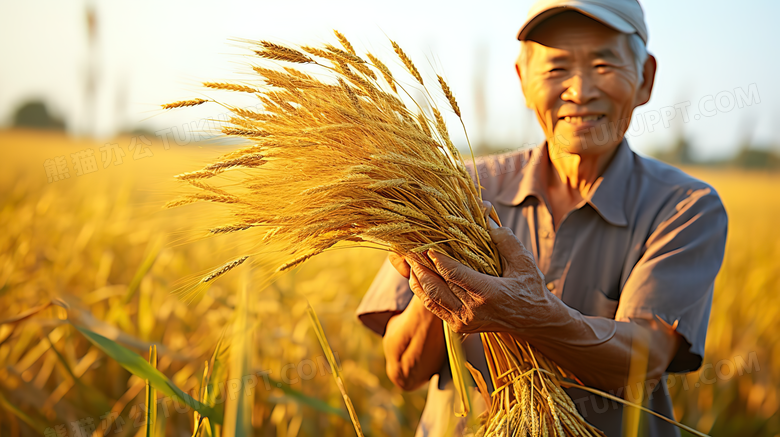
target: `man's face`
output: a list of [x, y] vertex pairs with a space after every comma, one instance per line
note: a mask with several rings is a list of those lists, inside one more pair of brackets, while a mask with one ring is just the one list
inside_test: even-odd
[[530, 52], [524, 65], [517, 65], [527, 106], [534, 110], [549, 142], [568, 152], [580, 155], [599, 154], [611, 150], [619, 144], [628, 127], [633, 108], [648, 101], [653, 77], [640, 87], [639, 80], [643, 72], [637, 72], [627, 36], [581, 14], [574, 12], [563, 12], [541, 23], [529, 35], [526, 47]]

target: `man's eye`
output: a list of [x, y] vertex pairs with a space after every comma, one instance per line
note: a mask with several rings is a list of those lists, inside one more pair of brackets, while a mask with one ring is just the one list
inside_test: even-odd
[[565, 69], [563, 68], [557, 67], [549, 70], [550, 73], [561, 72], [565, 71]]

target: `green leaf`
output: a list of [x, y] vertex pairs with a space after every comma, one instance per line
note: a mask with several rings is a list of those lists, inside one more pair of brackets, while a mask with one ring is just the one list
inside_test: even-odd
[[222, 424], [222, 414], [194, 399], [179, 388], [162, 373], [153, 367], [138, 354], [105, 337], [84, 328], [76, 326], [79, 331], [91, 342], [128, 371], [142, 379], [148, 380], [150, 385], [167, 396], [175, 398], [197, 411], [202, 415], [208, 417], [210, 421], [218, 424]]
[[[224, 402], [216, 403], [217, 390], [220, 383], [224, 385], [227, 378], [227, 370], [229, 354], [229, 347], [224, 344], [224, 330], [218, 341], [211, 359], [210, 371], [207, 385], [202, 387], [203, 393], [202, 401], [207, 405], [215, 409], [220, 415], [224, 415]], [[217, 436], [216, 423], [208, 419], [207, 423], [210, 436]]]
[[[156, 409], [157, 404], [156, 399], [156, 391], [147, 378], [146, 383], [146, 401], [147, 409], [146, 432], [146, 437], [153, 437], [155, 434], [154, 430], [157, 418]], [[149, 349], [149, 365], [154, 369], [156, 369], [157, 363], [157, 353], [156, 346], [152, 345]]]
[[110, 411], [110, 401], [106, 398], [105, 394], [98, 390], [93, 390], [74, 374], [70, 366], [64, 356], [59, 352], [51, 338], [50, 333], [46, 333], [46, 338], [50, 345], [50, 348], [55, 354], [60, 363], [72, 379], [78, 388], [78, 395], [85, 399], [89, 405], [96, 407], [100, 411]]

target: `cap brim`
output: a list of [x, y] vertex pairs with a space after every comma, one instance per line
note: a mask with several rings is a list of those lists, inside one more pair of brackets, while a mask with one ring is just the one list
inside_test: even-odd
[[637, 29], [625, 20], [616, 14], [604, 8], [594, 5], [571, 1], [564, 5], [545, 10], [534, 16], [528, 18], [525, 23], [521, 26], [517, 36], [517, 40], [525, 40], [534, 28], [543, 21], [553, 16], [566, 11], [577, 11], [618, 31], [627, 34], [636, 33]]

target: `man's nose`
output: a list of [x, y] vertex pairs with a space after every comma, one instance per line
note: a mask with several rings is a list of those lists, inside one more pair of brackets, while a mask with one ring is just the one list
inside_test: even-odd
[[577, 73], [564, 82], [565, 89], [561, 96], [564, 101], [568, 101], [580, 105], [585, 104], [598, 97], [598, 91], [591, 79], [582, 73]]

